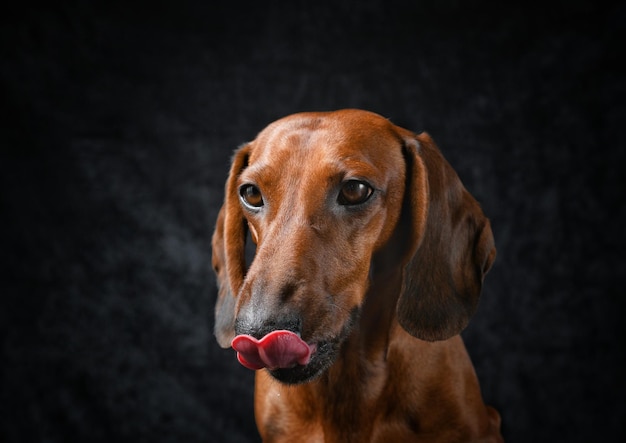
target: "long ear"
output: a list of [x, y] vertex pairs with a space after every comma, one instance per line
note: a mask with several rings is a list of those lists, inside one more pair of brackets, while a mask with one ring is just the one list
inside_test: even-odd
[[245, 243], [247, 228], [241, 207], [238, 200], [237, 183], [238, 176], [247, 165], [250, 148], [247, 144], [235, 153], [226, 185], [224, 202], [220, 210], [212, 240], [212, 265], [217, 276], [219, 289], [215, 312], [215, 327], [214, 331], [219, 345], [224, 348], [228, 348], [235, 335], [234, 326], [236, 298], [242, 285], [246, 270], [245, 253]]
[[397, 304], [397, 318], [402, 327], [413, 336], [428, 341], [445, 340], [461, 332], [467, 325], [477, 306], [484, 276], [490, 268], [495, 258], [496, 251], [490, 225], [475, 199], [466, 191], [456, 173], [443, 157], [429, 135], [424, 133], [417, 136], [418, 146], [406, 145], [407, 173], [407, 186], [403, 218], [408, 216], [413, 229], [410, 239], [414, 252], [404, 271], [403, 289]]

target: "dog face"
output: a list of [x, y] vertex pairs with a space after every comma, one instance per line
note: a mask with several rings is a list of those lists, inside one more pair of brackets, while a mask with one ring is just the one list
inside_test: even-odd
[[[395, 126], [381, 116], [363, 111], [346, 110], [332, 113], [311, 113], [289, 116], [270, 125], [252, 142], [239, 149], [235, 154], [226, 188], [226, 195], [213, 240], [213, 263], [220, 287], [216, 313], [216, 334], [219, 344], [227, 348], [235, 336], [248, 336], [257, 341], [278, 330], [290, 331], [311, 349], [310, 359], [304, 364], [293, 364], [268, 368], [275, 378], [288, 383], [304, 382], [317, 376], [332, 364], [342, 343], [356, 321], [368, 287], [373, 255], [384, 248], [393, 247], [394, 266], [405, 266], [414, 259], [426, 231], [430, 195], [425, 162], [418, 157], [419, 143], [415, 135]], [[245, 240], [248, 232], [256, 247], [254, 258], [248, 267], [244, 255]], [[414, 334], [419, 333], [419, 320], [399, 319], [405, 328]], [[411, 316], [422, 316], [421, 309], [431, 309], [422, 302], [418, 309], [410, 302], [404, 302]], [[482, 264], [480, 279], [489, 267]], [[414, 274], [407, 286], [416, 286]], [[434, 333], [433, 339], [443, 338]]]

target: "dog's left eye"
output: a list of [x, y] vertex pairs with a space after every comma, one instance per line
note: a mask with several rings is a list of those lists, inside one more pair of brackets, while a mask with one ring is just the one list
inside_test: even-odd
[[365, 182], [358, 180], [348, 180], [343, 184], [338, 197], [338, 203], [341, 205], [357, 205], [363, 203], [369, 199], [373, 192], [373, 188]]
[[242, 186], [239, 191], [242, 202], [248, 207], [254, 209], [258, 209], [264, 205], [263, 197], [260, 190], [256, 186], [249, 184]]

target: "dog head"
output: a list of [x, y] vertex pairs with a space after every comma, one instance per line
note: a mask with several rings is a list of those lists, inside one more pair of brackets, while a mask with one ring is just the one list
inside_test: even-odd
[[[354, 109], [325, 113], [298, 113], [275, 122], [235, 153], [213, 239], [213, 264], [219, 283], [215, 333], [221, 347], [236, 346], [242, 363], [251, 368], [267, 367], [275, 378], [290, 384], [310, 380], [329, 368], [357, 318], [369, 285], [373, 258], [384, 251], [393, 266], [404, 268], [402, 290], [397, 299], [397, 318], [402, 327], [415, 337], [426, 340], [443, 340], [461, 332], [476, 308], [484, 275], [493, 263], [495, 250], [489, 222], [427, 134], [416, 135], [375, 114]], [[244, 253], [248, 234], [257, 247], [254, 258], [248, 266]]]

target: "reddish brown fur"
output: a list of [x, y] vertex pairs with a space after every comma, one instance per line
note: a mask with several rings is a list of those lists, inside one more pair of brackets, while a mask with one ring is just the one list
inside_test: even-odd
[[[256, 371], [255, 416], [264, 442], [401, 442], [501, 441], [498, 412], [483, 403], [475, 372], [459, 335], [476, 308], [484, 275], [494, 262], [495, 250], [489, 222], [427, 134], [416, 135], [375, 114], [353, 109], [330, 113], [295, 114], [269, 125], [254, 141], [236, 151], [213, 241], [213, 262], [220, 286], [216, 315], [216, 338], [226, 348], [237, 333], [264, 334], [286, 318], [295, 319], [303, 340], [314, 344], [336, 339], [339, 343], [333, 363], [311, 378], [296, 378], [297, 385], [278, 381], [266, 370]], [[363, 209], [346, 211], [335, 199], [342, 181], [352, 178], [367, 180], [376, 190]], [[239, 186], [252, 182], [262, 191], [264, 206], [260, 212], [248, 211], [239, 200]], [[258, 248], [252, 264], [246, 268], [244, 249], [247, 228]], [[352, 324], [357, 309], [360, 314]]]

